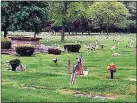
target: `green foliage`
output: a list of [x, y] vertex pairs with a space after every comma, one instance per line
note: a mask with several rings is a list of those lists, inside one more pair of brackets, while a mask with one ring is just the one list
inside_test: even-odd
[[61, 50], [57, 49], [49, 48], [48, 50], [48, 54], [60, 55], [61, 54]]
[[1, 41], [1, 49], [10, 49], [11, 47], [11, 40], [4, 38], [6, 39], [2, 38]]
[[17, 66], [21, 65], [20, 64], [20, 60], [18, 59], [12, 59], [14, 60], [10, 60], [9, 62], [11, 66], [13, 71], [15, 71]]
[[2, 1], [2, 30], [13, 30], [11, 31], [16, 30], [20, 30], [18, 29], [25, 30], [34, 31], [36, 35], [37, 34], [40, 33], [44, 27], [46, 27], [48, 24], [49, 17], [48, 16], [48, 2], [42, 1], [41, 2], [37, 1]]
[[127, 28], [131, 28], [129, 27], [131, 26], [135, 28], [136, 26], [136, 2], [134, 1], [126, 1], [122, 2], [124, 3], [126, 7], [129, 11], [130, 14], [129, 21], [128, 25], [129, 24], [127, 27]]
[[66, 43], [68, 44], [64, 44], [64, 49], [67, 50], [69, 51], [67, 52], [79, 52], [79, 51], [81, 47], [81, 45], [80, 44], [70, 43]]
[[117, 27], [125, 27], [127, 22], [126, 23], [128, 16], [129, 18], [129, 12], [128, 10], [123, 3], [119, 2], [94, 2], [93, 5], [92, 4], [88, 11], [89, 17], [92, 18], [95, 25], [99, 25], [100, 27], [100, 25], [107, 26], [105, 25], [109, 26], [113, 25]]
[[79, 19], [85, 17], [86, 17], [86, 13], [87, 7], [84, 6], [83, 2], [79, 1], [72, 1], [74, 2], [70, 1], [66, 1], [67, 3], [67, 8], [66, 12], [64, 12], [64, 8], [65, 8], [63, 4], [65, 3], [62, 1], [59, 2], [50, 2], [50, 11], [51, 9], [50, 15], [53, 20], [54, 21], [55, 21], [54, 25], [57, 26], [63, 25], [62, 24], [62, 20], [66, 19], [65, 20], [66, 24], [70, 22], [72, 22], [77, 19]]
[[18, 45], [16, 48], [16, 52], [21, 56], [29, 56], [33, 55], [35, 48], [34, 46], [28, 45]]
[[84, 5], [82, 1], [61, 1], [59, 2], [50, 2], [50, 17], [54, 23], [52, 26], [62, 26], [62, 28], [61, 41], [64, 41], [64, 37], [65, 27], [69, 26], [68, 27], [70, 30], [70, 27], [71, 23], [78, 19], [80, 19], [86, 17], [86, 13], [87, 13], [86, 11], [87, 9]]

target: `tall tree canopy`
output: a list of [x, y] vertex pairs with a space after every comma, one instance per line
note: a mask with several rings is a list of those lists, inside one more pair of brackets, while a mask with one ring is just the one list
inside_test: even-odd
[[25, 30], [30, 30], [35, 32], [34, 37], [40, 32], [41, 32], [44, 27], [47, 26], [49, 18], [48, 15], [48, 10], [49, 10], [48, 6], [48, 2], [42, 1], [41, 2], [37, 1], [2, 1], [2, 14], [1, 12], [2, 18], [2, 30], [4, 30], [4, 38], [6, 35], [8, 30], [20, 30], [18, 29]]
[[72, 22], [79, 18], [84, 17], [85, 17], [86, 13], [85, 11], [86, 11], [84, 7], [82, 2], [78, 1], [77, 2], [75, 1], [71, 2], [73, 1], [62, 1], [58, 2], [51, 2], [50, 5], [51, 12], [50, 13], [51, 17], [54, 22], [54, 25], [59, 26], [61, 25], [62, 26], [61, 41], [64, 41], [64, 38], [65, 26], [71, 22]]
[[122, 3], [124, 3], [126, 7], [129, 11], [130, 15], [131, 14], [129, 18], [129, 25], [127, 27], [129, 30], [129, 32], [135, 31], [133, 30], [136, 29], [136, 2], [134, 1], [125, 1]]
[[107, 35], [108, 33], [108, 29], [110, 26], [119, 27], [125, 27], [127, 22], [127, 20], [129, 16], [129, 12], [128, 10], [123, 3], [119, 2], [94, 2], [93, 5], [92, 4], [88, 11], [89, 13], [87, 14], [90, 14], [89, 17], [92, 18], [95, 25], [100, 26], [101, 30], [103, 26], [105, 26], [107, 30]]

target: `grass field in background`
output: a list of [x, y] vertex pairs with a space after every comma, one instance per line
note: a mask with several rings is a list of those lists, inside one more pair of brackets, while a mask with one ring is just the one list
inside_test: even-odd
[[[120, 39], [121, 41], [116, 50], [112, 50], [110, 49], [114, 42], [113, 40], [114, 36], [112, 35], [107, 37], [102, 35], [88, 36], [65, 36], [65, 42], [60, 42], [60, 36], [40, 35], [38, 36], [43, 38], [40, 43], [50, 46], [56, 46], [54, 45], [63, 47], [63, 43], [69, 43], [74, 42], [81, 43], [82, 48], [80, 50], [83, 56], [84, 62], [84, 66], [87, 66], [89, 72], [89, 76], [77, 76], [76, 84], [72, 85], [69, 84], [70, 76], [66, 71], [66, 64], [69, 57], [73, 66], [76, 61], [76, 57], [80, 57], [80, 53], [68, 53], [62, 52], [61, 55], [56, 55], [59, 59], [58, 64], [54, 64], [52, 60], [55, 56], [51, 54], [43, 53], [37, 54], [33, 56], [29, 57], [21, 57], [14, 55], [7, 55], [3, 54], [1, 55], [2, 61], [2, 70], [1, 68], [2, 74], [2, 102], [136, 102], [136, 81], [130, 81], [130, 78], [136, 78], [136, 53], [128, 46], [127, 48], [125, 47], [132, 36], [135, 40], [135, 35], [120, 35], [116, 34], [115, 37]], [[20, 59], [22, 63], [26, 65], [28, 71], [19, 72], [9, 71], [5, 69], [5, 62], [16, 58]], [[102, 50], [100, 48], [95, 51], [92, 51], [89, 53], [86, 52], [86, 48], [84, 47], [84, 43], [89, 42], [94, 43], [98, 39], [100, 40], [100, 44], [105, 43], [108, 45]], [[79, 96], [75, 96], [74, 93], [76, 90], [82, 93], [96, 95], [106, 96], [110, 96], [115, 99], [101, 99], [91, 98]], [[110, 63], [114, 63], [117, 67], [117, 71], [114, 75], [114, 80], [110, 80], [110, 73], [107, 72], [107, 67]], [[120, 56], [113, 57], [111, 53], [117, 52], [121, 54]]]

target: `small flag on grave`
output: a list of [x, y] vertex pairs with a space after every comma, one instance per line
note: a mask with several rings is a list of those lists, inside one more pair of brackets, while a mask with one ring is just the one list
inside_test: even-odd
[[83, 66], [83, 62], [82, 53], [79, 58], [79, 67], [77, 72], [77, 76], [78, 75], [84, 74], [82, 72]]

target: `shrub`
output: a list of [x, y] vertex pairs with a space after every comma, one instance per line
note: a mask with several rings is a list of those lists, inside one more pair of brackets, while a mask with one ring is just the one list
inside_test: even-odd
[[59, 55], [61, 54], [61, 50], [52, 48], [49, 48], [48, 50], [48, 54], [52, 54]]
[[76, 44], [72, 43], [74, 44], [64, 44], [64, 49], [66, 50], [67, 48], [68, 52], [79, 52], [79, 51], [81, 47], [81, 45], [80, 44]]
[[33, 55], [35, 48], [34, 46], [30, 45], [20, 45], [16, 47], [16, 53], [20, 55], [21, 56], [29, 56]]
[[1, 49], [10, 49], [11, 47], [11, 40], [3, 38], [1, 40]]
[[17, 66], [21, 65], [20, 64], [20, 60], [18, 59], [12, 59], [14, 60], [10, 60], [9, 62], [11, 66], [13, 71], [15, 71]]

